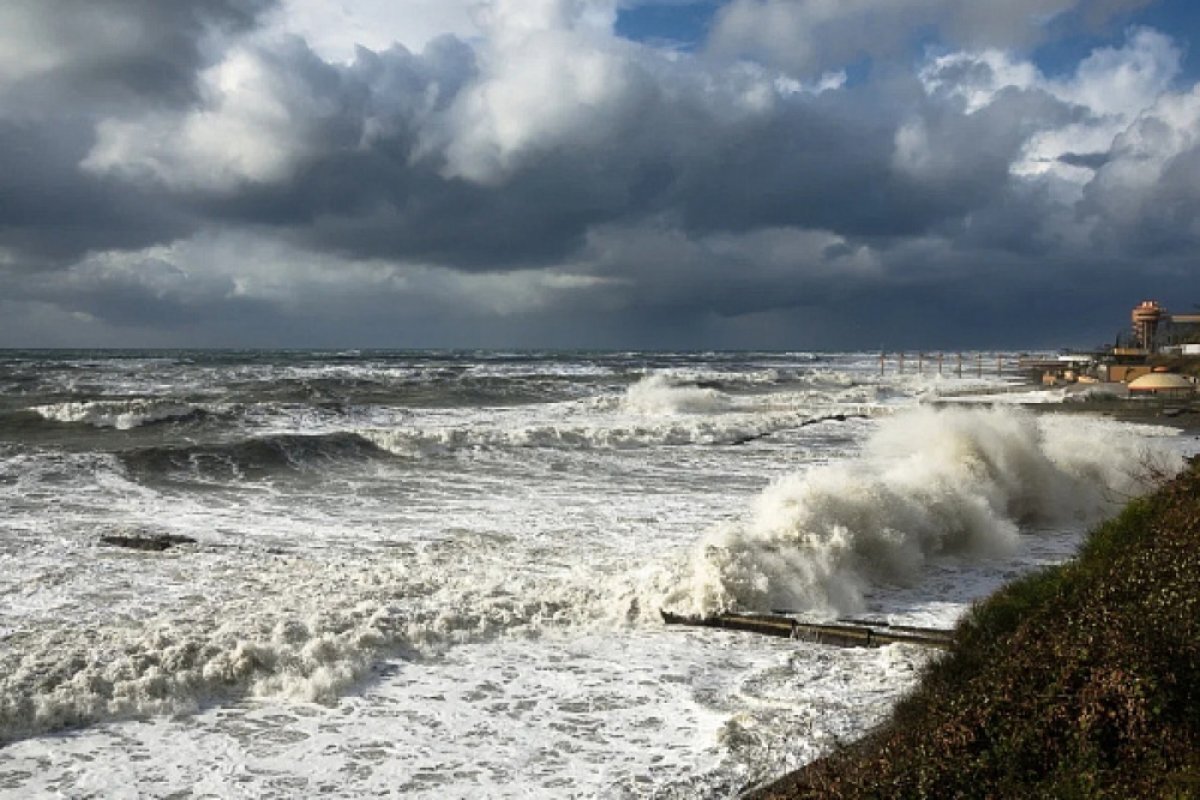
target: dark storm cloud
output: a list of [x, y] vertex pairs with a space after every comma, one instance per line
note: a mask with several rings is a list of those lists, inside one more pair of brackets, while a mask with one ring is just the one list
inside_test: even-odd
[[1068, 36], [1075, 32], [1073, 22], [1094, 30], [1123, 13], [1146, 5], [1154, 0], [1007, 0], [1003, 2], [978, 2], [974, 0], [890, 0], [886, 2], [805, 3], [788, 0], [732, 0], [717, 13], [708, 47], [719, 55], [748, 57], [780, 65], [800, 73], [818, 73], [866, 58], [874, 60], [904, 58], [934, 34], [951, 47], [984, 48], [1024, 48], [1038, 44], [1053, 32]]
[[1060, 162], [1068, 165], [1081, 167], [1094, 170], [1104, 166], [1110, 159], [1110, 155], [1106, 152], [1084, 153], [1078, 153], [1068, 152], [1057, 157]]
[[[722, 58], [735, 16], [744, 34], [756, 14], [794, 16], [799, 6], [770, 2], [731, 2], [705, 54], [664, 53], [589, 29], [576, 18], [585, 4], [564, 3], [555, 23], [530, 22], [531, 6], [501, 2], [478, 39], [436, 38], [416, 52], [398, 45], [339, 64], [322, 59], [304, 40], [270, 28], [267, 3], [214, 0], [187, 4], [101, 0], [70, 17], [63, 3], [17, 3], [0, 14], [38, 46], [6, 48], [0, 82], [0, 272], [7, 302], [52, 307], [112, 326], [191, 337], [198, 343], [322, 343], [671, 346], [875, 346], [883, 337], [921, 345], [947, 333], [929, 311], [943, 307], [963, 326], [976, 322], [978, 345], [1055, 328], [1041, 299], [1070, 291], [1101, 307], [1139, 282], [1200, 293], [1186, 260], [1200, 239], [1200, 166], [1194, 96], [1170, 87], [1172, 51], [1164, 37], [1134, 35], [1078, 76], [1052, 80], [999, 51], [876, 64], [868, 81], [794, 74], [770, 65]], [[896, 34], [877, 53], [895, 52], [920, 20], [937, 19], [957, 43], [1028, 44], [1028, 13], [1064, 10], [1105, 17], [1138, 3], [1025, 0], [1014, 10], [939, 0], [906, 0], [886, 6]], [[803, 55], [805, 71], [839, 66], [829, 53], [862, 49], [839, 9], [824, 49]], [[1128, 76], [1146, 76], [1165, 99], [1123, 100]], [[984, 324], [1008, 314], [1031, 325]]]
[[[605, 111], [612, 138], [596, 144], [572, 140], [543, 146], [496, 186], [444, 175], [445, 156], [420, 151], [425, 98], [432, 96], [435, 108], [446, 108], [477, 73], [472, 51], [460, 42], [446, 38], [416, 57], [399, 47], [381, 54], [363, 53], [354, 64], [338, 71], [297, 46], [286, 59], [275, 53], [275, 67], [305, 81], [309, 93], [339, 114], [324, 121], [309, 148], [317, 153], [284, 182], [195, 197], [194, 205], [211, 218], [270, 225], [303, 244], [347, 256], [409, 258], [474, 270], [501, 270], [560, 261], [579, 249], [590, 228], [663, 216], [695, 234], [792, 225], [860, 236], [887, 237], [920, 234], [951, 224], [985, 202], [1005, 179], [1014, 154], [1033, 127], [1060, 124], [1077, 112], [1041, 92], [1005, 91], [983, 111], [966, 119], [957, 109], [927, 98], [914, 78], [889, 90], [908, 92], [912, 105], [882, 112], [864, 92], [796, 93], [757, 113], [732, 113], [733, 96], [716, 106], [688, 77], [641, 70], [616, 107]], [[918, 165], [897, 164], [895, 134], [902, 124], [918, 125], [929, 157]], [[366, 146], [355, 145], [372, 125], [375, 132]]]
[[185, 2], [162, 2], [158, 0], [7, 0], [0, 14], [0, 22], [7, 31], [0, 61], [8, 75], [15, 75], [4, 96], [6, 111], [17, 105], [40, 107], [63, 103], [101, 104], [111, 102], [187, 103], [195, 99], [193, 82], [196, 71], [214, 54], [205, 50], [219, 38], [250, 29], [275, 0], [189, 0]]
[[76, 166], [91, 148], [92, 134], [85, 126], [56, 121], [54, 125], [0, 119], [0, 224], [0, 248], [12, 248], [24, 255], [20, 263], [32, 268], [64, 264], [92, 249], [133, 249], [187, 234], [196, 227], [196, 221], [155, 187], [132, 187], [113, 180], [83, 176]]
[[[1095, 245], [1137, 260], [1142, 270], [1154, 268], [1155, 261], [1173, 262], [1176, 257], [1188, 257], [1200, 244], [1200, 91], [1162, 100], [1146, 112], [1116, 140], [1105, 164], [1098, 168], [1096, 178], [1087, 185], [1079, 212], [1098, 220]], [[1189, 264], [1185, 272], [1195, 274], [1194, 264]]]
[[560, 260], [579, 247], [589, 226], [644, 214], [658, 207], [674, 175], [670, 141], [683, 132], [668, 108], [651, 121], [639, 115], [660, 92], [651, 75], [642, 75], [644, 96], [628, 100], [621, 110], [620, 145], [609, 143], [596, 150], [571, 144], [546, 148], [496, 186], [444, 175], [445, 159], [440, 153], [421, 151], [431, 117], [442, 113], [478, 74], [474, 51], [460, 40], [446, 37], [433, 41], [419, 56], [397, 46], [380, 54], [362, 50], [353, 64], [335, 69], [301, 46], [291, 46], [286, 56], [275, 52], [273, 67], [305, 83], [305, 91], [326, 107], [338, 109], [304, 145], [313, 152], [285, 182], [243, 186], [237, 193], [194, 193], [189, 202], [207, 217], [234, 223], [247, 222], [276, 226], [280, 232], [308, 245], [353, 257], [411, 258], [469, 269], [495, 270]]
[[81, 173], [78, 166], [94, 144], [97, 117], [116, 108], [184, 107], [196, 101], [195, 74], [215, 54], [206, 52], [206, 41], [250, 29], [269, 4], [266, 0], [201, 0], [185, 3], [166, 3], [155, 0], [90, 0], [84, 3], [61, 0], [13, 0], [0, 9], [0, 195], [0, 248], [10, 248], [21, 254], [17, 267], [38, 268], [64, 264], [90, 250], [113, 248], [131, 249], [186, 235], [199, 221], [156, 187], [138, 186]]
[[885, 110], [863, 119], [864, 97], [847, 91], [830, 100], [822, 97], [795, 103], [757, 128], [734, 131], [710, 153], [698, 154], [675, 189], [675, 197], [691, 228], [699, 230], [748, 229], [766, 225], [792, 225], [863, 237], [917, 236], [952, 225], [991, 199], [1007, 183], [1009, 166], [1032, 126], [1052, 126], [1072, 117], [1070, 108], [1040, 92], [1006, 91], [979, 113], [965, 117], [956, 109], [924, 97], [914, 85], [911, 106], [891, 116]]

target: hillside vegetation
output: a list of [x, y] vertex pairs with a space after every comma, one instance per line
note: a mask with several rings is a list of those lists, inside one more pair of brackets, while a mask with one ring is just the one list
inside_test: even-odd
[[1023, 797], [1070, 798], [1200, 797], [1200, 462], [1193, 460], [1182, 474], [1154, 494], [1130, 502], [1121, 515], [1090, 533], [1077, 559], [1013, 583], [973, 609], [959, 626], [952, 651], [931, 665], [918, 688], [898, 706], [891, 721], [872, 735], [752, 795], [757, 798], [830, 797], [928, 798]]

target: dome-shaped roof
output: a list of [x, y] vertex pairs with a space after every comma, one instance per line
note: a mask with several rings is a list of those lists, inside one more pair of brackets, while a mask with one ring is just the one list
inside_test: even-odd
[[1151, 373], [1140, 377], [1132, 381], [1128, 388], [1132, 391], [1170, 391], [1193, 390], [1196, 386], [1185, 377], [1174, 373]]

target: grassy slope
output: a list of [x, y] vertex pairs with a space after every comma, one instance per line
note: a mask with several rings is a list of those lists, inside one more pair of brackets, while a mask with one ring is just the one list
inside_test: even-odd
[[1013, 583], [972, 610], [958, 627], [954, 649], [931, 666], [917, 690], [898, 706], [891, 722], [860, 742], [787, 777], [755, 796], [762, 797], [1053, 797], [1200, 797], [1200, 462], [1193, 462], [1185, 472], [1157, 493], [1130, 503], [1119, 517], [1093, 531], [1075, 560]]

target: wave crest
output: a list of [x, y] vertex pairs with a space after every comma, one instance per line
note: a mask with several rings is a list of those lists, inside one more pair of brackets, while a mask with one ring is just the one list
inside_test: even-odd
[[38, 406], [29, 409], [49, 421], [70, 424], [85, 424], [98, 428], [109, 428], [124, 430], [165, 422], [177, 422], [199, 418], [206, 413], [203, 409], [189, 404], [175, 401], [148, 399], [132, 399], [117, 401], [68, 402]]
[[[207, 703], [242, 697], [276, 697], [308, 702], [332, 702], [370, 674], [382, 659], [429, 657], [454, 644], [520, 635], [553, 624], [583, 623], [596, 614], [598, 592], [593, 586], [577, 584], [547, 585], [546, 580], [503, 572], [484, 575], [462, 569], [463, 553], [454, 547], [441, 554], [414, 554], [412, 560], [391, 567], [284, 560], [261, 568], [260, 581], [275, 588], [273, 593], [200, 603], [179, 616], [87, 628], [21, 632], [12, 636], [0, 651], [0, 743], [102, 721], [167, 713], [193, 713]], [[475, 555], [498, 561], [512, 554], [477, 542], [463, 542]]]
[[729, 397], [716, 389], [687, 384], [676, 383], [663, 374], [653, 374], [643, 378], [629, 387], [621, 401], [623, 411], [650, 416], [661, 415], [717, 413], [726, 410], [730, 404]]
[[1182, 466], [1181, 456], [1148, 440], [1093, 421], [1040, 418], [1020, 410], [921, 409], [883, 420], [860, 457], [781, 479], [758, 496], [748, 523], [724, 528], [708, 536], [669, 580], [664, 605], [686, 613], [707, 614], [736, 608], [764, 610], [783, 608], [833, 616], [862, 610], [864, 589], [877, 582], [910, 583], [930, 559], [945, 555], [985, 558], [1014, 550], [1021, 525], [1095, 519], [1132, 495], [1147, 489], [1143, 466], [1153, 460], [1161, 472], [1172, 473]]
[[318, 467], [332, 461], [368, 459], [384, 455], [384, 451], [368, 440], [354, 433], [342, 432], [315, 435], [281, 434], [223, 443], [144, 447], [121, 452], [118, 457], [126, 468], [137, 474], [152, 475], [180, 472], [212, 478], [233, 478], [254, 477], [282, 470], [301, 471]]

